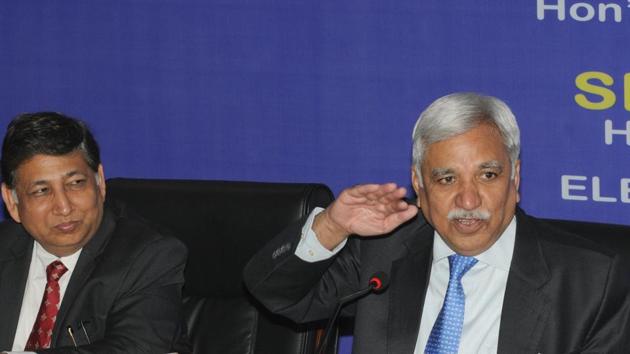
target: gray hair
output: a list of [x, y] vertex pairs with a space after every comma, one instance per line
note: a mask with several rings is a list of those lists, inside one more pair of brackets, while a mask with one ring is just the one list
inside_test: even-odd
[[482, 124], [487, 123], [496, 127], [502, 138], [511, 162], [511, 179], [515, 174], [515, 165], [520, 153], [520, 132], [514, 115], [506, 104], [499, 99], [491, 96], [485, 96], [475, 93], [454, 93], [437, 99], [422, 112], [415, 125], [413, 132], [413, 165], [419, 178], [419, 182], [422, 187], [421, 165], [426, 151], [429, 145], [464, 133]]

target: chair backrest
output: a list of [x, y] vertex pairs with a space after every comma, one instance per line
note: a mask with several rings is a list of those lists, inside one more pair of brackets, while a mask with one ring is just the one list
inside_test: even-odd
[[321, 184], [302, 184], [185, 180], [160, 180], [115, 178], [107, 181], [107, 198], [110, 205], [116, 204], [119, 209], [124, 208], [171, 232], [188, 246], [189, 257], [185, 273], [184, 306], [189, 335], [195, 353], [248, 354], [291, 354], [312, 352], [314, 345], [314, 330], [298, 326], [267, 312], [248, 295], [242, 283], [242, 270], [251, 256], [288, 224], [307, 214], [316, 206], [326, 207], [334, 197], [329, 188]]

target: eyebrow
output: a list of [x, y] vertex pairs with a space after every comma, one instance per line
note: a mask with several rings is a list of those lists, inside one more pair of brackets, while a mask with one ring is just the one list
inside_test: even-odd
[[[503, 164], [496, 160], [491, 160], [482, 163], [478, 166], [480, 170], [487, 169], [498, 169], [500, 172], [503, 171]], [[446, 167], [448, 168], [433, 168], [431, 172], [431, 176], [435, 178], [441, 177], [446, 175], [450, 175], [455, 173], [455, 169]]]
[[492, 161], [487, 161], [482, 163], [479, 165], [480, 169], [487, 169], [491, 168], [498, 169], [501, 171], [503, 170], [503, 164], [500, 162], [496, 160], [490, 160]]
[[[81, 173], [82, 172], [80, 172], [76, 170], [72, 170], [64, 174], [63, 177], [66, 178], [74, 176]], [[41, 180], [37, 180], [32, 183], [33, 186], [47, 184], [49, 183], [49, 180], [45, 180], [43, 179]]]
[[455, 173], [453, 172], [455, 171], [451, 168], [433, 168], [431, 172], [432, 177], [439, 177], [447, 175]]

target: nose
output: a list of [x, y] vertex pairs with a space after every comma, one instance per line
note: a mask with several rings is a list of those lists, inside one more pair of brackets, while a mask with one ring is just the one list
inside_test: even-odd
[[467, 182], [461, 184], [461, 187], [456, 197], [456, 201], [457, 207], [461, 208], [465, 210], [475, 210], [481, 206], [481, 199], [478, 187], [473, 181]]
[[69, 215], [72, 211], [73, 206], [71, 201], [68, 197], [65, 191], [61, 191], [56, 193], [54, 197], [54, 203], [53, 210], [56, 214], [60, 215], [65, 216]]

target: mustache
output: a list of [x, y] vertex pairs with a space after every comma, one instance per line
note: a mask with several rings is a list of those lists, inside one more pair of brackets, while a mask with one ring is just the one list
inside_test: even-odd
[[486, 210], [480, 209], [474, 210], [454, 209], [448, 212], [447, 217], [449, 221], [456, 219], [471, 219], [488, 220], [490, 217], [490, 213]]

